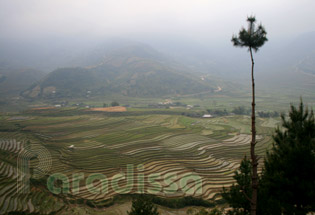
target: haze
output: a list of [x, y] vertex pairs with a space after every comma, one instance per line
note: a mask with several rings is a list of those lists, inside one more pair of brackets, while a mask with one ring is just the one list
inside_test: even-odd
[[[233, 34], [237, 34], [242, 26], [246, 27], [246, 16], [254, 15], [266, 27], [268, 40], [262, 51], [255, 55], [259, 63], [257, 67], [257, 74], [274, 73], [285, 67], [293, 67], [305, 59], [312, 59], [314, 47], [315, 17], [313, 10], [315, 6], [315, 0], [268, 0], [264, 1], [250, 0], [233, 1], [229, 0], [201, 0], [191, 1], [171, 0], [132, 0], [79, 0], [0, 0], [0, 63], [19, 68], [32, 68], [47, 72], [51, 72], [57, 68], [71, 66], [87, 66], [72, 62], [82, 62], [83, 55], [90, 59], [97, 49], [106, 49], [113, 44], [113, 39], [119, 44], [123, 41], [138, 42], [149, 45], [169, 58], [181, 63], [195, 72], [211, 73], [226, 78], [248, 78], [248, 53], [233, 47], [230, 41]], [[283, 63], [277, 66], [279, 62]]]
[[65, 0], [42, 1], [38, 0], [0, 0], [0, 19], [1, 39], [37, 39], [45, 37], [71, 37], [75, 36], [96, 37], [104, 37], [145, 38], [154, 36], [169, 37], [180, 37], [198, 41], [205, 44], [210, 40], [229, 41], [232, 34], [238, 32], [240, 26], [244, 25], [246, 16], [254, 14], [267, 28], [269, 37], [276, 39], [288, 39], [305, 32], [314, 31], [315, 27], [314, 21], [315, 17], [313, 11], [315, 4], [314, 0], [268, 0], [264, 1], [250, 0], [233, 1], [229, 0], [198, 0], [194, 1], [168, 0], [135, 0], [131, 1], [123, 0]]

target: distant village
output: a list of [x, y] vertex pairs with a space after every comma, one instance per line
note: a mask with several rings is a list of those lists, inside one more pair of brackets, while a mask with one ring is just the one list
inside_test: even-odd
[[[235, 107], [232, 110], [228, 111], [225, 109], [212, 109], [200, 110], [200, 104], [185, 104], [181, 102], [177, 101], [174, 102], [171, 98], [155, 103], [147, 104], [147, 108], [154, 109], [185, 109], [188, 111], [182, 112], [182, 116], [183, 115], [190, 117], [207, 118], [211, 118], [219, 116], [238, 115], [250, 115], [250, 109], [243, 106]], [[79, 103], [69, 104], [68, 101], [61, 101], [53, 103], [53, 108], [72, 107], [76, 107], [90, 109], [101, 109], [99, 107], [81, 102]], [[279, 117], [281, 114], [275, 111], [273, 112], [263, 111], [257, 111], [257, 115], [262, 118], [275, 117]], [[125, 112], [130, 106], [129, 104], [121, 105], [115, 101], [108, 104], [103, 103], [102, 108], [119, 107], [123, 107]], [[144, 106], [140, 108], [145, 108]]]

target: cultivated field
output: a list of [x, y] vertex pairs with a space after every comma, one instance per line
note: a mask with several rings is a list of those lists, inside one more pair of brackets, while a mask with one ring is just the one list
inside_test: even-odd
[[[250, 118], [246, 116], [231, 116], [206, 119], [164, 114], [111, 116], [101, 112], [60, 115], [38, 114], [34, 111], [14, 116], [1, 116], [0, 137], [0, 151], [1, 155], [0, 166], [0, 214], [15, 211], [36, 212], [42, 214], [67, 211], [77, 205], [85, 204], [97, 208], [105, 213], [104, 207], [118, 194], [137, 193], [147, 193], [163, 197], [174, 198], [192, 195], [207, 200], [215, 200], [220, 198], [218, 194], [224, 186], [230, 186], [233, 182], [233, 173], [238, 166], [240, 161], [249, 152], [250, 132]], [[271, 143], [271, 134], [279, 120], [276, 119], [258, 119], [257, 153], [262, 156]], [[69, 183], [69, 190], [63, 189], [60, 194], [53, 194], [47, 187], [47, 178], [54, 174], [61, 174], [66, 177]], [[27, 155], [30, 161], [30, 172], [20, 172], [19, 160]], [[24, 184], [19, 182], [31, 175], [29, 192], [22, 193]], [[92, 174], [104, 177], [91, 179]], [[24, 153], [29, 146], [31, 153]], [[45, 162], [44, 167], [40, 167], [40, 162]], [[55, 183], [56, 188], [61, 184]], [[89, 180], [91, 186], [87, 186]], [[77, 184], [78, 188], [72, 187]]]
[[93, 108], [89, 109], [92, 111], [96, 111], [111, 112], [123, 112], [127, 111], [126, 107], [114, 106], [115, 107], [111, 107], [97, 108]]

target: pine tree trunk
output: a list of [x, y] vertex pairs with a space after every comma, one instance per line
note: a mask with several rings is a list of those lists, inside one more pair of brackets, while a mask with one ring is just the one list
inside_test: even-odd
[[250, 150], [252, 163], [252, 188], [251, 207], [251, 215], [256, 215], [257, 205], [257, 201], [258, 181], [258, 176], [257, 169], [258, 165], [257, 158], [255, 153], [256, 137], [255, 117], [255, 91], [254, 72], [254, 61], [253, 56], [252, 49], [250, 46], [250, 53], [252, 65], [251, 75], [252, 81], [252, 112], [251, 119], [252, 121], [251, 126], [252, 134], [252, 138], [250, 146]]

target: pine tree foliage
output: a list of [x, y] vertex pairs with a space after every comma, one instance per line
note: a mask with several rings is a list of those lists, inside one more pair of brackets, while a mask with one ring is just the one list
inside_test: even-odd
[[266, 196], [277, 200], [280, 207], [284, 214], [306, 214], [310, 211], [315, 211], [315, 124], [313, 111], [308, 111], [301, 102], [298, 108], [291, 105], [291, 110], [289, 114], [289, 120], [282, 114], [282, 128], [278, 128], [273, 136], [274, 142], [272, 149], [267, 154], [265, 162], [265, 170], [262, 179], [263, 187], [267, 192]]
[[193, 209], [191, 208], [187, 210], [186, 214], [189, 215], [223, 215], [223, 210], [218, 208], [214, 208], [209, 211], [205, 209], [204, 208], [198, 211], [195, 210], [197, 209]]
[[251, 185], [251, 180], [252, 172], [251, 174], [252, 169], [250, 160], [245, 156], [241, 163], [239, 168], [235, 173], [233, 177], [237, 183], [232, 185], [229, 189], [223, 188], [222, 197], [226, 200], [229, 205], [229, 206], [233, 208], [229, 213], [230, 214], [241, 215], [246, 215], [250, 213], [250, 200], [252, 192]]
[[126, 212], [129, 214], [127, 215], [159, 215], [157, 208], [145, 195], [138, 195], [132, 202], [132, 207], [130, 212]]
[[256, 18], [252, 16], [247, 18], [248, 24], [248, 29], [242, 28], [239, 33], [239, 37], [235, 36], [232, 37], [232, 41], [234, 46], [244, 47], [248, 47], [248, 49], [253, 49], [257, 52], [259, 48], [264, 45], [264, 43], [268, 40], [266, 36], [266, 31], [264, 27], [260, 24], [256, 28], [255, 21], [256, 23]]

